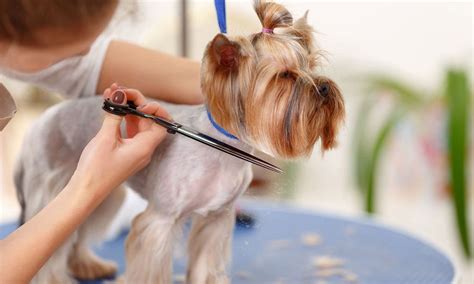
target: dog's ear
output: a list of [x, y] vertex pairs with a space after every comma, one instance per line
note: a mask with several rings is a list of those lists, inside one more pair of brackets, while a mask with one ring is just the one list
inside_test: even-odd
[[293, 28], [299, 33], [304, 43], [310, 46], [313, 44], [313, 33], [314, 31], [312, 27], [308, 24], [307, 19], [309, 11], [306, 11], [305, 14], [294, 23]]
[[310, 51], [312, 51], [314, 44], [314, 39], [313, 34], [314, 30], [307, 22], [308, 11], [306, 11], [304, 15], [302, 17], [295, 21], [292, 27], [289, 31], [289, 33], [297, 37], [299, 42], [307, 49]]
[[218, 65], [223, 68], [228, 69], [233, 69], [237, 67], [239, 63], [239, 58], [240, 48], [237, 43], [230, 40], [223, 34], [219, 34], [214, 37], [211, 43], [211, 48], [213, 52], [214, 57]]

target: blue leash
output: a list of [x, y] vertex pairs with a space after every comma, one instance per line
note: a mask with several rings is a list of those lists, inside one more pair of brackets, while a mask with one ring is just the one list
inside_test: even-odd
[[221, 33], [227, 33], [226, 17], [226, 13], [225, 0], [215, 0], [215, 6], [217, 17], [218, 23], [220, 30]]

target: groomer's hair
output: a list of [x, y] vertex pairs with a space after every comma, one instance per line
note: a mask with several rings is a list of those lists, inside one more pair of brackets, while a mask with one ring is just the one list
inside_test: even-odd
[[85, 31], [92, 23], [96, 23], [104, 15], [110, 15], [110, 11], [117, 6], [119, 0], [0, 0], [0, 41], [15, 41], [27, 45], [34, 45], [40, 42], [39, 40], [41, 32], [47, 29], [52, 28], [72, 34], [80, 35], [80, 33]]

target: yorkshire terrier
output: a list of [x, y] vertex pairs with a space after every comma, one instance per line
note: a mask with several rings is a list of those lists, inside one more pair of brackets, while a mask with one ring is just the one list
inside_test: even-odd
[[[312, 27], [307, 24], [306, 15], [294, 22], [291, 14], [281, 5], [271, 2], [255, 1], [255, 10], [263, 27], [262, 31], [246, 37], [218, 34], [207, 46], [203, 57], [201, 83], [207, 105], [195, 106], [182, 106], [163, 104], [174, 119], [237, 147], [252, 151], [253, 147], [283, 159], [292, 159], [309, 155], [319, 138], [322, 152], [336, 146], [336, 136], [345, 114], [343, 97], [334, 81], [315, 73], [319, 64], [320, 52], [315, 46]], [[181, 136], [169, 135], [157, 149], [149, 165], [128, 180], [127, 184], [148, 201], [148, 207], [134, 219], [126, 244], [126, 268], [124, 279], [126, 283], [171, 283], [173, 246], [186, 220], [192, 217], [192, 228], [189, 235], [186, 283], [228, 283], [227, 267], [235, 218], [234, 202], [247, 188], [252, 178], [250, 164]], [[14, 178], [25, 220], [31, 218], [61, 190], [72, 175], [84, 147], [98, 131], [102, 115], [100, 98], [91, 98], [64, 102], [49, 109], [35, 124], [26, 137]], [[112, 263], [99, 259], [87, 246], [91, 237], [101, 235], [125, 198], [122, 190], [115, 190], [59, 251], [55, 253], [34, 279], [37, 283], [74, 283], [74, 278], [91, 279], [113, 275], [117, 269]], [[225, 135], [214, 127], [216, 123], [238, 139]]]

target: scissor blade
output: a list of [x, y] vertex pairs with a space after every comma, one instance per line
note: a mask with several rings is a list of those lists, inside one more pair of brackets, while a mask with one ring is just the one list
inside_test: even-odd
[[276, 166], [257, 157], [243, 151], [237, 148], [204, 134], [184, 126], [178, 128], [177, 132], [183, 135], [214, 148], [221, 151], [241, 159], [262, 167], [275, 172], [283, 173], [283, 170]]
[[280, 173], [284, 172], [278, 167], [261, 159], [223, 142], [216, 139], [175, 122], [167, 120], [163, 118], [143, 113], [137, 110], [133, 104], [123, 105], [116, 104], [107, 99], [104, 102], [103, 109], [108, 112], [118, 115], [123, 115], [130, 114], [153, 120], [156, 123], [166, 128], [170, 134], [179, 133], [194, 140], [236, 157], [262, 167], [269, 170]]

